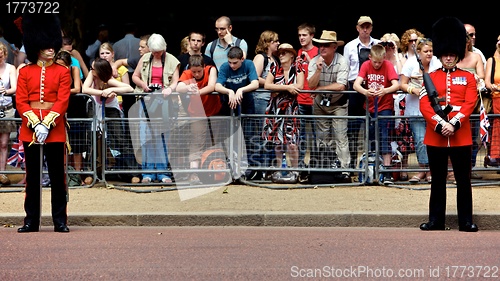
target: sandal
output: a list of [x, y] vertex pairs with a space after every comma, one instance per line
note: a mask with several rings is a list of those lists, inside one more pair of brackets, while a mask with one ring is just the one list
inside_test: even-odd
[[91, 176], [87, 176], [84, 180], [82, 185], [91, 185], [93, 182], [93, 178]]
[[407, 172], [401, 172], [400, 174], [400, 178], [398, 178], [402, 181], [408, 181], [409, 178]]
[[455, 180], [454, 172], [449, 172], [447, 176], [447, 181], [449, 181], [454, 182]]
[[418, 183], [425, 178], [426, 174], [427, 173], [421, 172], [417, 175], [415, 175], [408, 181], [411, 183]]
[[411, 183], [416, 183], [420, 182], [421, 178], [416, 175], [412, 177], [409, 181]]
[[11, 183], [10, 179], [4, 174], [0, 174], [0, 183], [3, 185], [10, 185]]

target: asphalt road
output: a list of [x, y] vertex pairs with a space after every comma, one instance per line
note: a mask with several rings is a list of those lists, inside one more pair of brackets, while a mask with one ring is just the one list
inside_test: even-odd
[[0, 280], [317, 280], [343, 279], [388, 280], [398, 279], [417, 280], [498, 280], [500, 275], [500, 231], [481, 231], [477, 233], [466, 233], [455, 230], [432, 232], [424, 232], [416, 228], [260, 227], [72, 227], [70, 233], [54, 233], [51, 227], [45, 225], [39, 233], [18, 234], [15, 228], [0, 228]]

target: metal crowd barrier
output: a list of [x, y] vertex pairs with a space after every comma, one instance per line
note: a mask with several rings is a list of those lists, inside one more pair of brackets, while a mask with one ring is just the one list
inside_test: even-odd
[[[88, 118], [68, 118], [69, 125], [84, 124], [90, 129], [83, 139], [70, 139], [70, 144], [77, 143], [87, 145], [90, 151], [84, 151], [85, 163], [82, 171], [68, 170], [68, 175], [87, 176], [92, 177], [92, 183], [83, 185], [71, 186], [69, 188], [88, 188], [99, 182], [117, 189], [136, 192], [152, 192], [196, 188], [208, 188], [228, 185], [235, 182], [256, 186], [275, 189], [308, 188], [340, 186], [357, 186], [367, 184], [359, 180], [358, 175], [367, 175], [368, 167], [363, 168], [358, 164], [361, 156], [370, 152], [370, 142], [368, 134], [371, 125], [375, 127], [375, 154], [379, 155], [379, 135], [380, 131], [377, 120], [407, 118], [409, 122], [423, 118], [415, 116], [379, 116], [373, 120], [367, 110], [365, 116], [356, 116], [306, 115], [281, 117], [297, 117], [302, 120], [315, 120], [324, 119], [330, 122], [340, 119], [363, 121], [364, 125], [355, 138], [348, 141], [357, 143], [358, 152], [354, 165], [347, 168], [301, 167], [283, 169], [287, 171], [297, 171], [301, 173], [322, 172], [349, 172], [352, 179], [351, 183], [337, 182], [321, 184], [300, 183], [294, 184], [275, 184], [266, 179], [254, 180], [248, 179], [245, 175], [246, 170], [265, 172], [283, 171], [279, 163], [263, 164], [257, 165], [247, 147], [264, 147], [261, 136], [263, 120], [269, 115], [261, 114], [242, 114], [235, 116], [217, 116], [210, 118], [210, 124], [214, 139], [219, 139], [217, 143], [224, 151], [228, 160], [228, 166], [221, 171], [226, 174], [222, 180], [191, 186], [187, 180], [190, 173], [196, 173], [200, 175], [212, 175], [214, 171], [204, 168], [193, 169], [189, 167], [190, 142], [195, 135], [189, 130], [193, 123], [199, 121], [207, 122], [207, 118], [197, 117], [188, 117], [184, 108], [178, 107], [179, 113], [173, 117], [151, 112], [149, 116], [144, 115], [144, 106], [148, 109], [150, 104], [142, 103], [141, 97], [146, 102], [154, 96], [147, 94], [130, 93], [125, 95], [133, 95], [137, 97], [137, 101], [130, 109], [127, 120], [122, 116], [115, 118], [104, 118], [100, 121], [95, 113], [96, 103], [89, 95], [77, 94], [89, 98], [91, 114]], [[148, 169], [141, 167], [143, 154], [144, 142], [151, 141], [154, 137], [147, 138], [147, 130], [156, 131], [165, 149], [156, 153], [168, 156], [170, 165], [162, 169]], [[398, 163], [389, 168], [381, 166], [377, 156], [374, 168], [374, 179], [378, 178], [380, 173], [390, 172], [395, 173], [405, 172], [410, 173], [429, 171], [418, 166], [414, 151], [407, 155], [408, 164], [405, 168]], [[124, 175], [128, 176], [143, 173], [169, 173], [176, 181], [172, 183], [153, 182], [149, 183], [132, 183], [119, 178]], [[484, 158], [488, 155], [485, 147], [478, 141], [478, 152], [474, 172], [483, 172], [500, 173], [500, 167], [483, 166]], [[306, 157], [310, 160], [316, 146], [316, 138], [309, 129], [306, 138]], [[120, 143], [110, 143], [110, 125], [121, 128]], [[419, 184], [415, 185], [405, 181], [396, 181], [391, 187], [421, 189], [429, 188]], [[2, 186], [0, 192], [21, 192], [24, 185], [14, 183], [9, 186]], [[485, 179], [472, 181], [474, 186], [499, 185], [498, 181]], [[349, 94], [354, 91], [308, 91], [312, 93], [331, 94]], [[5, 174], [26, 174], [20, 167], [6, 169]], [[472, 119], [473, 129], [478, 129], [479, 114], [473, 114]], [[251, 127], [252, 144], [245, 137], [244, 131]], [[10, 139], [9, 148], [15, 146], [16, 134], [12, 133]], [[488, 114], [491, 125], [500, 115]], [[14, 120], [20, 126], [21, 118], [6, 118], [5, 121]], [[126, 162], [138, 164], [134, 169], [127, 166]], [[105, 160], [99, 158], [99, 149], [105, 156]], [[130, 154], [124, 155], [122, 151], [134, 151]], [[174, 94], [176, 101], [182, 96]], [[393, 141], [401, 141], [397, 137], [393, 137]], [[261, 155], [263, 150], [257, 150]]]

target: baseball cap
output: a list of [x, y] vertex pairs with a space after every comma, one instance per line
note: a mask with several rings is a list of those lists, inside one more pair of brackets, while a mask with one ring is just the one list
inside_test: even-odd
[[373, 24], [372, 19], [368, 16], [361, 16], [358, 20], [357, 24], [360, 25], [362, 25], [364, 23], [368, 23]]

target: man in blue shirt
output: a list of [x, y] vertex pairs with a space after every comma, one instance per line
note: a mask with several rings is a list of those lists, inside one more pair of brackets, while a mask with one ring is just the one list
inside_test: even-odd
[[[223, 63], [220, 67], [215, 87], [215, 91], [222, 97], [227, 95], [227, 101], [222, 104], [220, 115], [229, 116], [239, 116], [241, 113], [246, 114], [254, 114], [255, 110], [252, 92], [256, 90], [259, 86], [258, 77], [253, 61], [245, 59], [243, 51], [240, 47], [235, 46], [230, 48], [227, 55], [228, 61]], [[249, 165], [252, 166], [258, 165], [260, 163], [253, 163], [251, 154], [258, 151], [252, 144], [251, 138], [255, 135], [259, 136], [257, 129], [247, 118], [243, 120], [243, 133], [246, 145], [246, 149], [242, 149], [249, 157]], [[231, 135], [227, 135], [223, 140], [227, 140], [236, 130], [228, 130], [230, 123], [220, 125], [221, 131], [230, 132]], [[238, 179], [240, 175], [232, 173]], [[238, 124], [234, 129], [241, 128]], [[241, 146], [237, 145], [233, 147], [242, 148]], [[236, 142], [240, 138], [235, 138]]]

